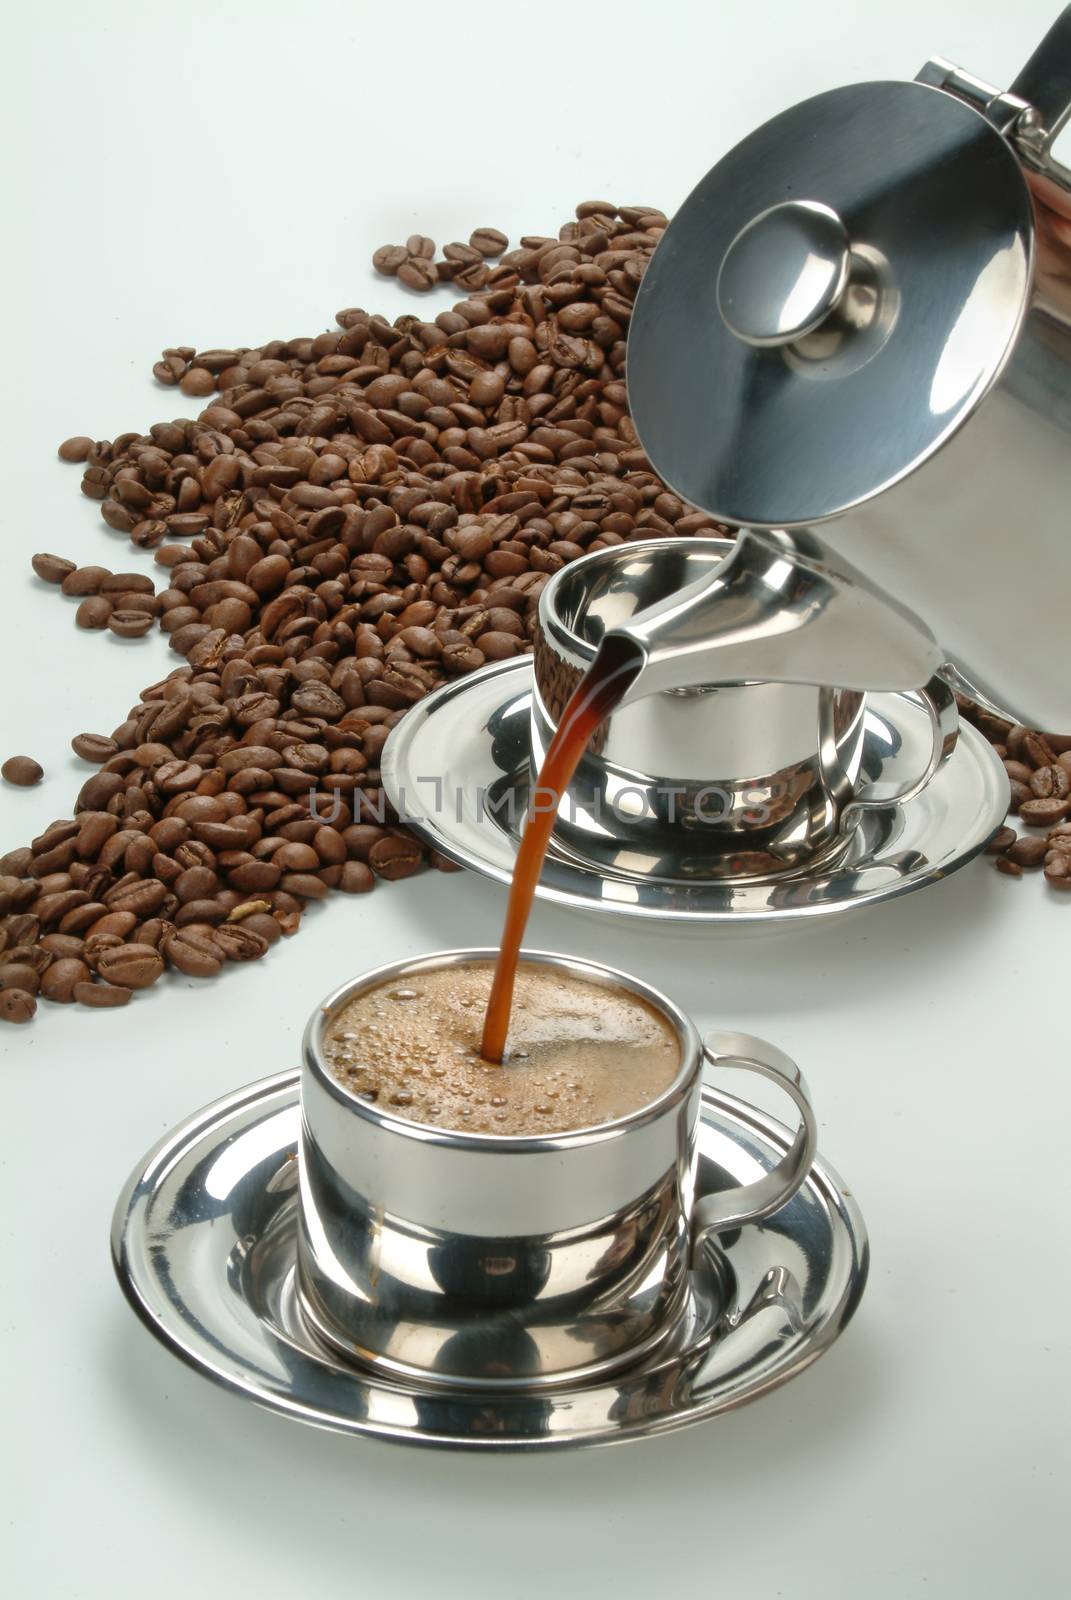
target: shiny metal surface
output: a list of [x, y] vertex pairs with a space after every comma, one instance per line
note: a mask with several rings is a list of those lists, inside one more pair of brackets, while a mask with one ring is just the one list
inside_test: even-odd
[[[739, 1406], [787, 1381], [823, 1353], [851, 1319], [865, 1286], [869, 1258], [865, 1228], [856, 1202], [826, 1163], [817, 1159], [800, 1189], [771, 1222], [749, 1225], [727, 1235], [700, 1262], [679, 1319], [662, 1348], [612, 1380], [498, 1394], [401, 1383], [363, 1370], [329, 1350], [308, 1327], [299, 1309], [295, 1285], [298, 1188], [299, 1074], [293, 1070], [251, 1085], [202, 1110], [166, 1136], [135, 1170], [118, 1200], [112, 1231], [112, 1256], [120, 1283], [136, 1314], [167, 1349], [225, 1390], [295, 1420], [338, 1431], [416, 1445], [492, 1451], [551, 1450], [627, 1441], [676, 1429]], [[698, 1140], [697, 1188], [702, 1195], [749, 1182], [784, 1158], [792, 1138], [778, 1122], [709, 1087], [704, 1089]]]
[[[703, 1048], [693, 1024], [665, 995], [623, 972], [561, 955], [525, 949], [521, 960], [639, 996], [662, 1015], [677, 1036], [682, 1063], [674, 1081], [659, 1098], [626, 1117], [588, 1129], [522, 1138], [452, 1130], [410, 1122], [349, 1093], [326, 1069], [322, 1052], [324, 1034], [341, 1007], [371, 987], [423, 971], [496, 959], [496, 948], [444, 951], [380, 967], [342, 986], [319, 1006], [306, 1029], [303, 1052], [297, 1292], [305, 1319], [331, 1347], [395, 1378], [492, 1389], [585, 1380], [613, 1372], [662, 1344], [675, 1324], [687, 1295], [689, 1262], [716, 1233], [774, 1213], [805, 1180], [816, 1146], [816, 1125], [800, 1070], [782, 1052], [748, 1036], [721, 1034]], [[696, 1141], [703, 1060], [756, 1072], [777, 1082], [796, 1103], [802, 1125], [785, 1158], [757, 1184], [726, 1192], [691, 1224], [695, 1194]]]
[[[718, 657], [699, 646], [678, 654], [676, 679], [665, 679], [665, 659], [641, 672], [635, 690], [601, 725], [573, 778], [559, 811], [558, 834], [584, 848], [588, 841], [660, 851], [678, 846], [683, 832], [718, 833], [725, 877], [786, 868], [835, 844], [841, 806], [857, 785], [862, 744], [864, 694], [805, 682], [706, 683], [702, 672], [716, 670]], [[707, 608], [709, 634], [716, 635], [718, 618], [735, 610], [719, 575], [740, 569], [739, 552], [724, 539], [665, 539], [632, 543], [579, 558], [553, 577], [540, 597], [531, 722], [531, 776], [536, 777], [568, 697], [607, 635], [633, 626], [660, 601], [668, 602], [696, 587], [714, 596]], [[780, 610], [780, 595], [764, 614]], [[646, 634], [636, 648], [650, 649]]]
[[814, 331], [838, 305], [848, 285], [851, 261], [850, 238], [839, 216], [828, 205], [796, 199], [772, 206], [746, 225], [729, 246], [719, 269], [716, 288], [718, 310], [731, 332], [750, 345], [766, 347], [788, 344]]
[[[631, 410], [644, 447], [657, 471], [690, 500], [733, 525], [784, 528], [823, 522], [886, 490], [940, 449], [995, 384], [1018, 339], [1031, 291], [1033, 220], [1017, 154], [985, 118], [956, 97], [915, 82], [874, 82], [834, 89], [783, 112], [742, 140], [692, 191], [666, 229], [639, 288], [629, 334], [628, 377]], [[826, 205], [842, 220], [856, 254], [869, 257], [874, 283], [874, 315], [860, 329], [837, 327], [828, 342], [761, 350], [741, 340], [728, 329], [716, 305], [715, 276], [733, 241], [755, 218], [792, 193]], [[869, 570], [852, 546], [848, 558]]]
[[[1008, 776], [991, 746], [974, 728], [964, 724], [953, 756], [914, 799], [865, 813], [834, 859], [767, 879], [720, 881], [721, 853], [710, 851], [700, 830], [670, 850], [646, 850], [614, 841], [578, 843], [554, 833], [537, 892], [538, 897], [582, 909], [663, 922], [761, 924], [834, 914], [894, 897], [937, 881], [971, 861], [1003, 822], [1008, 802]], [[412, 708], [391, 735], [382, 755], [383, 783], [391, 801], [423, 839], [455, 861], [500, 882], [509, 883], [530, 786], [531, 662], [521, 659], [493, 665], [438, 690]], [[861, 770], [868, 784], [896, 786], [922, 772], [932, 743], [929, 717], [908, 695], [872, 695], [867, 704]]]
[[[1071, 172], [1053, 159], [1050, 144], [1071, 109], [1071, 12], [1068, 7], [1005, 94], [943, 61], [929, 63], [915, 83], [871, 83], [832, 91], [785, 112], [743, 141], [701, 182], [665, 232], [639, 291], [628, 344], [630, 403], [643, 445], [657, 471], [685, 498], [731, 524], [807, 531], [927, 621], [970, 691], [1005, 716], [1058, 733], [1071, 728], [1071, 698], [1065, 686], [1063, 600], [1071, 588], [1071, 545], [1065, 522], [1071, 491]], [[872, 316], [854, 324], [836, 312], [813, 333], [778, 349], [757, 349], [730, 333], [714, 301], [715, 268], [742, 227], [788, 193], [806, 196], [835, 210], [871, 267]], [[1013, 559], [1047, 575], [1045, 584], [1028, 587], [993, 580]], [[1008, 638], [1028, 640], [1027, 648], [1008, 650]]]
[[858, 812], [874, 803], [858, 790], [865, 688], [918, 689], [932, 720], [934, 745], [908, 787], [914, 793], [953, 752], [958, 721], [953, 695], [932, 676], [940, 663], [940, 651], [921, 623], [875, 593], [846, 567], [785, 553], [778, 535], [743, 532], [735, 545], [720, 539], [645, 540], [586, 555], [555, 574], [540, 596], [531, 733], [533, 775], [537, 775], [569, 695], [607, 640], [632, 647], [643, 667], [616, 709], [603, 722], [578, 768], [561, 807], [560, 836], [578, 843], [661, 851], [685, 848], [682, 838], [699, 830], [712, 857], [721, 850], [720, 877], [747, 877], [792, 870], [835, 849]]

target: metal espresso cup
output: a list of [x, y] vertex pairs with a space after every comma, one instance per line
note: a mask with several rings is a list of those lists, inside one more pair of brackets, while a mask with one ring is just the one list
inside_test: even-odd
[[[859, 689], [773, 681], [698, 682], [644, 692], [642, 670], [633, 693], [601, 723], [562, 800], [555, 827], [558, 838], [597, 858], [618, 849], [650, 853], [686, 872], [729, 879], [764, 877], [816, 865], [837, 855], [862, 811], [910, 798], [924, 786], [955, 743], [955, 697], [937, 680], [909, 696], [928, 713], [933, 733], [931, 760], [922, 775], [898, 791], [867, 794], [861, 769], [866, 695]], [[735, 545], [724, 538], [664, 538], [625, 544], [580, 557], [555, 574], [540, 596], [531, 715], [531, 769], [534, 782], [569, 695], [593, 660], [604, 635], [698, 580], [713, 576]]]
[[[816, 1151], [816, 1124], [805, 1084], [796, 1066], [776, 1048], [743, 1034], [717, 1033], [702, 1041], [692, 1021], [661, 992], [617, 970], [558, 954], [525, 950], [521, 959], [641, 997], [665, 1019], [680, 1043], [680, 1068], [673, 1082], [655, 1101], [617, 1120], [577, 1131], [523, 1137], [464, 1132], [410, 1122], [352, 1094], [326, 1070], [324, 1035], [342, 1007], [377, 984], [431, 969], [494, 961], [496, 949], [473, 947], [387, 964], [341, 986], [318, 1007], [304, 1034], [301, 1102], [298, 1294], [307, 1321], [333, 1349], [399, 1378], [468, 1386], [538, 1386], [609, 1373], [644, 1356], [671, 1334], [688, 1301], [690, 1272], [698, 1256], [717, 1234], [775, 1213], [803, 1183]], [[743, 1188], [697, 1194], [697, 1138], [703, 1063], [749, 1069], [779, 1084], [795, 1102], [802, 1122], [791, 1146], [775, 1169]]]

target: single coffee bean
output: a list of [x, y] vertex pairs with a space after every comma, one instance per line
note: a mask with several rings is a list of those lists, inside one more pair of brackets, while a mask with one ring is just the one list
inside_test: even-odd
[[7, 783], [19, 787], [29, 787], [38, 783], [43, 777], [43, 769], [37, 761], [27, 756], [14, 756], [7, 759], [0, 767], [0, 774]]
[[151, 629], [154, 620], [151, 614], [125, 608], [112, 611], [107, 624], [111, 631], [122, 638], [132, 638], [141, 637]]
[[34, 965], [21, 962], [7, 961], [0, 968], [0, 989], [16, 988], [35, 994], [39, 988], [40, 970]]
[[1043, 863], [1049, 846], [1048, 840], [1037, 836], [1027, 836], [1015, 841], [1008, 851], [1008, 857], [1021, 867], [1028, 868], [1040, 867]]
[[985, 847], [986, 853], [997, 855], [1005, 853], [1016, 841], [1018, 837], [1014, 829], [1004, 826], [999, 830]]
[[110, 575], [109, 570], [98, 566], [78, 567], [61, 581], [61, 591], [65, 596], [80, 598], [98, 593], [102, 582]]
[[1021, 877], [1023, 868], [1009, 856], [1001, 856], [996, 859], [994, 864], [997, 870], [1006, 876]]
[[16, 1024], [22, 1024], [30, 1021], [36, 1012], [37, 1003], [33, 994], [23, 990], [12, 988], [0, 991], [0, 1021]]
[[471, 245], [458, 242], [453, 242], [443, 246], [443, 254], [449, 262], [462, 266], [467, 266], [481, 263], [483, 258], [480, 252]]
[[1036, 798], [1051, 798], [1066, 799], [1071, 793], [1071, 774], [1065, 766], [1057, 763], [1039, 768], [1033, 772], [1030, 781], [1030, 787]]
[[342, 866], [337, 887], [344, 893], [367, 893], [375, 887], [375, 877], [371, 869], [361, 860], [347, 860]]
[[137, 943], [124, 943], [104, 949], [97, 958], [97, 971], [106, 982], [131, 989], [138, 989], [148, 987], [155, 983], [164, 971], [164, 962], [157, 950], [148, 945]]
[[258, 959], [265, 954], [269, 946], [268, 940], [245, 924], [228, 921], [214, 929], [214, 938], [226, 958], [235, 961], [244, 961]]
[[64, 461], [70, 463], [84, 462], [93, 448], [93, 441], [85, 436], [72, 436], [61, 443], [58, 449], [58, 456]]
[[184, 394], [191, 396], [205, 396], [212, 393], [215, 388], [215, 380], [212, 374], [202, 367], [191, 366], [179, 381], [179, 387]]
[[224, 959], [223, 952], [215, 940], [214, 930], [199, 925], [182, 928], [177, 928], [162, 941], [161, 948], [168, 963], [187, 976], [198, 977], [209, 977], [217, 975], [223, 969]]
[[1034, 825], [1045, 825], [1062, 820], [1071, 813], [1071, 797], [1058, 798], [1054, 796], [1049, 798], [1035, 798], [1022, 802], [1019, 808], [1019, 814], [1024, 822]]
[[95, 595], [85, 598], [75, 612], [75, 622], [79, 627], [89, 630], [100, 630], [107, 627], [112, 614], [111, 604], [104, 596]]
[[396, 274], [399, 268], [407, 261], [409, 253], [405, 247], [393, 245], [385, 245], [373, 252], [372, 263], [375, 270], [383, 275], [390, 276]]
[[445, 873], [455, 873], [464, 870], [459, 863], [437, 851], [431, 850], [428, 854], [428, 864], [436, 870]]
[[86, 981], [73, 985], [73, 999], [80, 1004], [94, 1008], [112, 1008], [128, 1004], [133, 992], [132, 988], [103, 982]]
[[62, 584], [65, 578], [76, 570], [76, 564], [64, 558], [48, 553], [37, 553], [30, 559], [34, 571], [42, 580], [51, 584]]
[[424, 292], [434, 287], [438, 280], [434, 266], [429, 260], [416, 256], [409, 256], [398, 269], [396, 275], [399, 281], [412, 290]]
[[500, 255], [507, 248], [509, 241], [507, 236], [494, 228], [479, 228], [470, 233], [469, 244], [471, 248], [478, 252], [481, 257], [494, 258]]
[[374, 844], [369, 853], [369, 864], [376, 875], [391, 881], [413, 875], [422, 865], [423, 853], [417, 841], [411, 838], [389, 835]]
[[430, 261], [434, 258], [436, 248], [435, 241], [429, 237], [418, 234], [413, 234], [407, 239], [405, 248], [410, 257], [422, 260]]
[[110, 759], [118, 752], [118, 746], [115, 740], [107, 736], [88, 733], [75, 735], [71, 742], [73, 752], [82, 759], [95, 764], [101, 764]]
[[91, 980], [91, 970], [84, 960], [76, 958], [61, 958], [52, 962], [45, 970], [41, 977], [40, 990], [42, 997], [60, 1003], [71, 1003], [74, 998], [74, 989], [77, 984]]
[[83, 958], [85, 941], [77, 937], [55, 933], [44, 936], [40, 941], [41, 947], [45, 949], [53, 959], [74, 959], [79, 960]]

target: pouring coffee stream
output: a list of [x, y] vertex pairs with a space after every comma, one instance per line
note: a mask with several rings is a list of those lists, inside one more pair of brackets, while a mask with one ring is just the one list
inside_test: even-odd
[[844, 563], [834, 561], [808, 536], [743, 531], [730, 554], [710, 573], [606, 632], [593, 662], [570, 696], [539, 772], [517, 856], [481, 1045], [485, 1060], [503, 1061], [515, 975], [522, 939], [560, 802], [594, 733], [606, 716], [633, 696], [761, 679], [861, 689], [914, 690], [926, 685], [942, 662], [939, 646], [922, 622]]

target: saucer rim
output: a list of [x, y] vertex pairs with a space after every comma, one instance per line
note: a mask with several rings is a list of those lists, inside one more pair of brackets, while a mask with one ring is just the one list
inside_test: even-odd
[[[745, 1405], [791, 1380], [826, 1352], [853, 1318], [867, 1283], [870, 1259], [868, 1231], [854, 1194], [825, 1159], [818, 1154], [804, 1183], [825, 1205], [840, 1252], [831, 1251], [823, 1284], [845, 1277], [836, 1303], [811, 1314], [817, 1322], [788, 1352], [783, 1366], [764, 1372], [747, 1388], [705, 1395], [686, 1408], [637, 1417], [619, 1426], [608, 1421], [584, 1431], [537, 1436], [431, 1433], [419, 1426], [390, 1426], [301, 1399], [299, 1391], [281, 1392], [258, 1379], [254, 1368], [239, 1369], [240, 1356], [232, 1350], [228, 1367], [215, 1366], [204, 1348], [195, 1348], [181, 1336], [198, 1323], [187, 1300], [161, 1302], [158, 1280], [141, 1282], [129, 1248], [130, 1238], [172, 1167], [215, 1132], [220, 1148], [231, 1141], [236, 1120], [262, 1106], [265, 1117], [299, 1108], [300, 1069], [287, 1069], [234, 1090], [205, 1105], [163, 1136], [136, 1166], [118, 1196], [111, 1224], [111, 1262], [126, 1300], [144, 1326], [173, 1356], [220, 1388], [278, 1415], [332, 1432], [421, 1448], [499, 1453], [528, 1453], [607, 1446], [672, 1432]], [[776, 1119], [732, 1095], [703, 1084], [701, 1126], [730, 1138], [733, 1125], [767, 1142], [776, 1160], [790, 1144], [794, 1133]], [[354, 1369], [352, 1383], [386, 1393], [444, 1398], [440, 1391]], [[552, 1391], [556, 1398], [616, 1387], [610, 1378]], [[265, 1341], [287, 1342], [284, 1332], [255, 1317]], [[277, 1156], [296, 1160], [297, 1140], [289, 1138], [275, 1146]], [[702, 1348], [702, 1341], [671, 1356], [682, 1366]], [[305, 1361], [314, 1359], [309, 1348], [294, 1346]], [[755, 1223], [735, 1232], [760, 1231], [764, 1225]], [[205, 1330], [204, 1344], [219, 1343]], [[471, 1390], [466, 1398], [483, 1398]]]
[[[955, 763], [972, 757], [978, 776], [978, 794], [969, 844], [961, 841], [940, 860], [911, 875], [850, 894], [790, 907], [764, 903], [743, 907], [731, 903], [733, 890], [766, 888], [772, 894], [788, 883], [806, 883], [809, 875], [797, 869], [790, 877], [730, 884], [713, 879], [690, 886], [712, 903], [681, 906], [637, 903], [596, 894], [593, 886], [609, 881], [594, 864], [586, 864], [574, 844], [567, 847], [568, 862], [557, 856], [555, 866], [572, 871], [570, 887], [537, 883], [535, 898], [585, 912], [615, 916], [642, 924], [669, 922], [682, 926], [755, 925], [784, 924], [856, 910], [902, 896], [949, 877], [980, 854], [1005, 821], [1007, 774], [988, 741], [970, 723], [961, 720], [956, 748], [934, 781], [939, 781]], [[511, 677], [531, 670], [531, 658], [524, 656], [491, 663], [437, 688], [411, 708], [392, 732], [381, 757], [381, 782], [392, 805], [405, 787], [405, 774], [401, 769], [430, 717], [444, 706], [501, 676], [505, 683], [494, 709], [497, 714], [532, 690], [505, 688]], [[406, 818], [406, 826], [428, 846], [461, 867], [507, 887], [512, 877], [512, 864], [500, 866], [460, 842], [449, 828], [449, 812], [445, 828], [438, 817]], [[828, 867], [819, 876], [833, 883], [851, 876], [862, 866], [880, 866], [883, 858], [880, 850], [848, 865], [843, 861]], [[926, 788], [903, 806], [909, 815], [927, 804]], [[660, 885], [654, 879], [646, 887], [652, 893]], [[891, 693], [880, 698], [899, 700], [902, 696]], [[987, 769], [993, 785], [984, 783]], [[681, 884], [666, 886], [681, 891]]]

